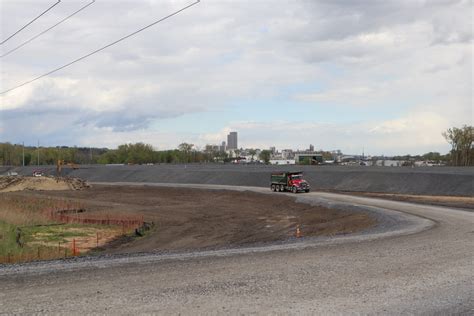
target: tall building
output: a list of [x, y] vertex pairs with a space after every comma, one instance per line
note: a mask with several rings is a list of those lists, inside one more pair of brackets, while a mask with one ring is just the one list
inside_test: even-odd
[[220, 152], [225, 152], [226, 148], [226, 143], [224, 140], [221, 144], [220, 149], [219, 147]]
[[227, 137], [227, 149], [229, 150], [233, 150], [238, 149], [238, 141], [237, 132], [230, 132]]

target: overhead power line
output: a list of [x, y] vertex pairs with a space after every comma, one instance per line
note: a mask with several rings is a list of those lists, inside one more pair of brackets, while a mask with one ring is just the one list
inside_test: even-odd
[[25, 25], [7, 38], [1, 42], [0, 43], [1, 46], [3, 44], [16, 35], [31, 24], [39, 18], [45, 14], [61, 2], [61, 0], [58, 0], [56, 3], [51, 6], [46, 10]]
[[16, 89], [31, 83], [42, 78], [50, 75], [69, 66], [95, 54], [122, 41], [139, 33], [165, 20], [170, 18], [191, 7], [195, 5], [201, 1], [197, 0], [197, 1], [182, 8], [162, 18], [123, 37], [122, 37], [115, 41], [91, 52], [68, 63], [64, 65], [23, 83], [4, 91], [0, 92], [0, 95], [10, 92]]
[[52, 26], [48, 28], [26, 41], [14, 48], [0, 56], [0, 58], [3, 58], [31, 42], [37, 38], [51, 30], [62, 23], [69, 19], [75, 15], [88, 7], [93, 4], [96, 0], [92, 0], [91, 2], [82, 7]]

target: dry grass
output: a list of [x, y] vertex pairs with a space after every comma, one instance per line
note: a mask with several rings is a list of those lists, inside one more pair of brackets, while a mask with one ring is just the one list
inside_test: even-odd
[[[0, 263], [7, 263], [24, 262], [34, 260], [43, 260], [66, 257], [73, 255], [72, 247], [73, 243], [78, 254], [87, 252], [94, 248], [102, 246], [121, 235], [130, 233], [134, 227], [130, 227], [123, 225], [98, 225], [98, 220], [93, 217], [87, 219], [87, 212], [74, 214], [75, 210], [84, 209], [80, 203], [71, 201], [34, 196], [30, 197], [6, 193], [0, 193]], [[107, 215], [107, 221], [114, 223], [125, 218], [116, 219], [116, 214], [106, 212], [107, 214], [101, 213], [102, 217]], [[17, 240], [18, 231], [21, 231], [21, 242]], [[58, 214], [61, 210], [65, 214]]]
[[46, 208], [51, 207], [55, 204], [51, 199], [29, 198], [0, 194], [0, 221], [3, 221], [13, 225], [23, 226], [47, 224], [53, 223], [50, 219], [46, 217], [43, 211]]

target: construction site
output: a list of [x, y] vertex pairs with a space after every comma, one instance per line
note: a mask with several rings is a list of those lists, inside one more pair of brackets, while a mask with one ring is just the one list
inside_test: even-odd
[[[166, 293], [166, 284], [177, 288], [165, 300], [171, 304], [161, 309], [149, 301], [150, 310], [134, 303], [130, 298], [106, 311], [117, 311], [125, 306], [127, 311], [183, 311], [173, 300], [192, 295], [194, 304], [202, 304], [203, 299], [215, 306], [232, 306], [230, 299], [236, 295], [253, 300], [253, 294], [277, 296], [276, 301], [287, 296], [279, 283], [290, 284], [293, 290], [301, 285], [312, 293], [324, 293], [321, 287], [336, 270], [345, 269], [344, 261], [358, 262], [346, 276], [345, 282], [362, 285], [368, 293], [371, 286], [360, 269], [369, 265], [385, 283], [388, 278], [396, 284], [400, 281], [393, 267], [388, 275], [377, 265], [389, 264], [384, 260], [366, 261], [375, 254], [389, 258], [387, 251], [408, 252], [398, 264], [422, 267], [425, 259], [436, 260], [440, 270], [455, 262], [469, 269], [464, 254], [469, 243], [448, 243], [451, 239], [467, 238], [466, 231], [472, 222], [474, 168], [396, 169], [345, 167], [299, 167], [299, 173], [311, 186], [311, 192], [290, 193], [276, 192], [270, 186], [270, 174], [281, 174], [283, 167], [271, 166], [196, 165], [113, 166], [82, 166], [62, 169], [61, 177], [54, 176], [58, 171], [54, 166], [1, 168], [0, 187], [0, 220], [3, 224], [0, 278], [5, 289], [28, 283], [34, 289], [44, 273], [74, 282], [84, 274], [91, 278], [114, 278], [114, 282], [78, 285], [82, 299], [74, 302], [73, 307], [86, 299], [95, 301], [86, 310], [90, 312], [104, 311], [104, 297], [87, 294], [85, 289], [91, 287], [102, 293], [113, 293], [108, 287], [132, 282], [130, 276], [142, 284], [140, 291], [150, 291], [154, 279], [161, 285], [152, 292]], [[247, 276], [231, 286], [226, 298], [216, 295], [223, 284], [229, 265], [234, 273]], [[22, 294], [18, 298], [8, 297], [8, 310], [15, 310], [23, 299], [37, 307], [36, 295]], [[422, 287], [440, 286], [439, 282], [450, 282], [466, 279], [454, 271], [441, 278], [433, 279]], [[319, 280], [309, 285], [303, 274], [312, 262], [330, 274], [310, 273]], [[173, 274], [199, 273], [200, 277], [185, 286]], [[431, 249], [437, 249], [440, 242], [449, 244], [449, 256], [442, 260]], [[39, 291], [52, 291], [60, 298], [63, 287], [55, 282]], [[285, 271], [296, 281], [290, 283], [282, 274], [279, 281], [270, 276], [271, 271]], [[272, 311], [287, 312], [287, 304], [276, 304]], [[314, 306], [302, 304], [300, 312], [318, 311]], [[452, 220], [458, 223], [455, 232], [449, 229]], [[41, 305], [44, 311], [56, 311], [54, 307]], [[256, 259], [260, 268], [246, 266]], [[104, 276], [99, 276], [93, 269], [100, 266]], [[330, 261], [332, 256], [340, 257], [336, 266]], [[213, 267], [204, 271], [200, 261]], [[325, 291], [341, 289], [336, 283]], [[291, 267], [279, 267], [284, 262], [291, 262]], [[384, 293], [371, 293], [380, 300]], [[206, 271], [221, 271], [211, 277]], [[444, 216], [455, 216], [445, 224]], [[412, 252], [421, 245], [427, 250]], [[274, 289], [262, 292], [270, 283]], [[133, 270], [137, 263], [145, 269]], [[238, 310], [250, 312], [239, 304]], [[402, 291], [398, 285], [391, 291]], [[165, 274], [172, 278], [165, 281]]]
[[[87, 247], [83, 245], [93, 245], [96, 238], [94, 234], [76, 238], [78, 253], [128, 253], [158, 251], [170, 251], [229, 247], [276, 242], [283, 242], [302, 237], [329, 236], [354, 233], [368, 229], [376, 224], [376, 219], [363, 212], [356, 214], [342, 210], [296, 203], [293, 197], [281, 195], [276, 198], [269, 195], [245, 191], [213, 190], [196, 188], [162, 187], [142, 185], [117, 185], [97, 184], [91, 185], [79, 178], [6, 176], [0, 178], [0, 191], [3, 195], [2, 211], [6, 218], [8, 213], [6, 209], [11, 201], [23, 201], [39, 205], [46, 201], [55, 207], [55, 217], [39, 208], [35, 217], [46, 216], [52, 221], [44, 226], [73, 222], [77, 224], [98, 224], [100, 219], [106, 222], [105, 231], [110, 230], [113, 225], [117, 226], [115, 239], [103, 238], [100, 247]], [[144, 238], [139, 232], [130, 231], [128, 223], [126, 233], [122, 232], [123, 218], [139, 218], [133, 228], [139, 228], [145, 224], [151, 227]], [[19, 212], [31, 212], [31, 207], [26, 202], [24, 209], [19, 208]], [[7, 262], [6, 258], [13, 258], [9, 253], [3, 253], [3, 262]], [[47, 242], [43, 246], [57, 246]], [[32, 240], [31, 243], [38, 244], [39, 240]], [[70, 213], [70, 219], [63, 216]]]
[[[73, 239], [63, 240], [63, 247], [59, 246], [58, 257], [71, 250], [69, 254], [111, 254], [220, 248], [293, 241], [302, 236], [306, 238], [352, 234], [369, 231], [378, 225], [379, 217], [367, 210], [355, 212], [353, 208], [295, 203], [300, 195], [271, 195], [269, 175], [276, 171], [281, 173], [283, 167], [219, 165], [196, 165], [117, 166], [78, 166], [73, 168], [45, 167], [2, 168], [3, 174], [16, 174], [16, 176], [0, 176], [0, 191], [5, 205], [1, 206], [4, 218], [8, 218], [8, 202], [27, 200], [23, 208], [17, 206], [18, 212], [25, 212], [25, 218], [46, 216], [45, 225], [67, 225], [75, 220], [75, 224], [96, 225], [92, 230], [97, 233], [79, 234], [73, 241], [78, 244], [77, 250], [71, 246]], [[369, 197], [470, 209], [474, 209], [474, 199], [471, 194], [474, 174], [471, 169], [442, 168], [436, 169], [401, 169], [391, 170], [373, 168], [335, 167], [313, 168], [305, 167], [304, 177], [312, 184], [312, 189], [321, 192], [334, 192], [364, 197]], [[54, 217], [49, 207], [46, 213], [44, 207], [33, 210], [29, 204], [42, 205], [47, 201], [54, 209]], [[15, 262], [8, 250], [3, 250], [3, 262]], [[100, 245], [97, 241], [101, 223], [105, 224]], [[41, 246], [41, 238], [31, 238], [30, 243]], [[50, 242], [42, 242], [45, 249], [58, 247]], [[136, 230], [145, 224], [147, 231], [143, 234]], [[127, 223], [125, 230], [123, 219], [133, 219], [132, 224]], [[37, 256], [29, 255], [29, 260], [44, 259]], [[257, 193], [246, 188], [259, 188]], [[58, 240], [58, 236], [48, 236], [53, 240]], [[38, 212], [33, 216], [26, 215], [34, 211]], [[34, 255], [41, 252], [33, 248]]]
[[0, 1], [0, 315], [474, 315], [474, 127], [472, 123], [472, 22], [473, 1], [185, 1], [64, 1], [58, 0]]

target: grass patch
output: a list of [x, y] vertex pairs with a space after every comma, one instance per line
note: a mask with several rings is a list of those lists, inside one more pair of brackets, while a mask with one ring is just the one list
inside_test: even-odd
[[77, 223], [82, 218], [76, 218], [72, 215], [72, 221], [76, 220], [76, 223], [70, 223], [68, 215], [53, 217], [58, 210], [71, 210], [82, 209], [77, 203], [65, 200], [56, 200], [47, 198], [25, 197], [19, 195], [0, 193], [0, 263], [8, 263], [50, 259], [66, 257], [72, 254], [85, 253], [92, 249], [101, 247], [121, 235], [129, 233], [132, 228], [128, 228], [123, 224], [115, 226], [115, 222], [122, 223], [123, 218], [111, 218], [95, 220], [86, 218], [82, 223]]
[[[93, 225], [71, 224], [57, 224], [26, 226], [19, 226], [0, 221], [0, 263], [15, 262], [60, 258], [72, 255], [72, 249], [73, 239], [78, 252], [83, 253], [110, 241], [122, 233], [122, 228], [115, 226]], [[20, 240], [21, 246], [16, 242], [17, 228], [21, 229], [21, 236]]]
[[47, 225], [35, 226], [23, 227], [22, 230], [25, 236], [25, 243], [38, 242], [42, 242], [46, 243], [53, 242], [67, 242], [68, 239], [73, 238], [85, 237], [90, 235], [91, 228], [97, 228], [88, 226], [73, 224], [55, 224], [51, 225]]
[[8, 254], [9, 253], [17, 253], [21, 248], [17, 245], [15, 232], [16, 230], [16, 226], [0, 221], [0, 256], [4, 256]]

